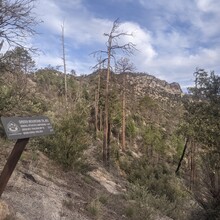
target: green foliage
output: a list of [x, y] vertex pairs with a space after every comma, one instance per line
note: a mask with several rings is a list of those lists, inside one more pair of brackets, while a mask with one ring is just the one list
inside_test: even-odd
[[5, 86], [1, 85], [0, 88], [0, 110], [2, 113], [5, 109], [7, 111], [11, 109], [11, 101], [12, 97], [11, 99], [12, 90], [9, 88]]
[[191, 93], [191, 101], [185, 102], [185, 108], [187, 109], [187, 113], [184, 119], [190, 124], [191, 124], [190, 128], [194, 131], [194, 138], [200, 142], [210, 147], [215, 146], [217, 147], [220, 140], [219, 136], [220, 126], [220, 77], [213, 72], [209, 74], [203, 70], [197, 70], [195, 74], [196, 76], [195, 83], [196, 81], [196, 86], [188, 89]]
[[152, 195], [148, 192], [148, 188], [144, 186], [138, 185], [140, 184], [134, 184], [136, 185], [131, 185], [127, 195], [128, 199], [129, 200], [134, 201], [136, 201], [132, 203], [132, 208], [131, 205], [128, 207], [127, 214], [128, 217], [132, 217], [132, 219], [138, 219], [136, 220], [145, 219], [153, 219], [153, 214], [157, 213], [155, 212], [150, 204], [150, 196], [152, 200]]
[[33, 71], [34, 66], [34, 62], [31, 56], [28, 51], [20, 47], [16, 47], [15, 49], [7, 51], [4, 55], [3, 59], [0, 61], [2, 66], [5, 68], [1, 69], [0, 82], [0, 115], [20, 115], [18, 116], [26, 115], [33, 115], [45, 112], [48, 109], [45, 101], [43, 98], [42, 94], [37, 93], [33, 82], [30, 78], [30, 74], [25, 74]]
[[137, 161], [135, 159], [131, 165], [132, 169], [127, 170], [128, 174], [128, 180], [133, 183], [137, 183], [141, 185], [145, 185], [149, 188], [148, 189], [153, 195], [166, 196], [169, 201], [172, 202], [174, 201], [176, 196], [179, 196], [176, 194], [175, 187], [174, 189], [171, 183], [175, 180], [174, 179], [169, 169], [169, 168], [162, 164], [158, 164], [157, 166], [153, 166], [146, 160], [148, 159], [141, 159]]
[[[54, 98], [54, 95], [60, 97], [64, 96], [65, 92], [65, 90], [64, 85], [65, 87], [64, 78], [64, 74], [55, 68], [50, 66], [47, 67], [42, 69], [37, 70], [33, 75], [32, 73], [32, 80], [36, 82], [38, 86], [39, 90], [39, 92], [43, 92], [49, 99], [50, 97]], [[69, 75], [67, 75], [67, 79], [68, 97], [69, 101], [75, 101], [77, 97], [76, 98], [77, 92], [81, 91], [81, 85], [77, 85], [80, 84], [75, 80], [75, 76]], [[86, 95], [88, 99], [88, 92], [85, 87], [86, 86], [82, 85], [82, 94], [85, 99]]]
[[157, 152], [161, 152], [161, 154], [164, 150], [164, 143], [165, 141], [163, 137], [163, 133], [161, 129], [160, 131], [160, 128], [158, 128], [152, 125], [148, 125], [150, 126], [146, 126], [143, 133], [143, 141], [146, 148], [150, 147]]
[[70, 115], [68, 115], [59, 121], [55, 127], [55, 135], [53, 135], [43, 138], [39, 141], [38, 146], [51, 157], [57, 161], [61, 164], [66, 168], [76, 167], [81, 168], [84, 162], [83, 159], [83, 152], [89, 144], [89, 139], [88, 135], [86, 119], [84, 114], [77, 113], [73, 113]]
[[96, 216], [96, 219], [100, 219], [99, 218], [101, 214], [101, 204], [99, 200], [98, 199], [94, 199], [88, 204], [87, 209], [95, 218]]
[[[144, 219], [144, 217], [138, 213], [143, 212], [149, 217], [146, 219], [154, 219], [155, 215], [155, 210], [160, 210], [160, 212], [174, 219], [187, 219], [186, 215], [187, 209], [187, 200], [189, 199], [186, 192], [183, 186], [179, 180], [174, 174], [173, 170], [170, 165], [165, 162], [166, 161], [161, 161], [158, 163], [145, 155], [144, 155], [139, 159], [128, 159], [128, 157], [120, 160], [120, 167], [124, 170], [127, 175], [127, 179], [131, 184], [131, 188], [129, 191], [129, 199], [135, 201], [134, 204], [132, 202], [132, 211], [129, 205], [127, 212], [131, 215], [130, 219]], [[146, 139], [147, 143], [151, 143], [158, 146], [163, 142], [163, 135], [156, 128], [152, 129], [148, 127], [145, 131]], [[161, 153], [160, 149], [158, 153]], [[186, 213], [183, 215], [184, 211]]]
[[108, 196], [104, 194], [99, 196], [99, 200], [103, 205], [107, 204], [108, 200]]
[[35, 63], [30, 54], [27, 50], [22, 47], [15, 47], [15, 49], [7, 51], [4, 55], [2, 60], [5, 65], [7, 71], [15, 73], [17, 72], [26, 74], [29, 73], [33, 72], [33, 71], [35, 67]]
[[172, 134], [169, 140], [170, 147], [171, 145], [174, 150], [175, 148], [176, 153], [174, 154], [174, 158], [173, 158], [175, 163], [178, 163], [179, 162], [179, 158], [181, 157], [183, 150], [185, 142], [184, 141], [184, 137], [176, 132]]
[[142, 107], [144, 111], [144, 109], [147, 110], [154, 110], [158, 108], [158, 105], [155, 100], [154, 101], [151, 97], [147, 96], [145, 96], [139, 101], [139, 105], [141, 109]]
[[145, 121], [147, 121], [151, 123], [155, 123], [156, 120], [157, 122], [160, 117], [159, 107], [158, 102], [149, 96], [147, 95], [146, 95], [140, 99], [138, 104], [137, 104], [139, 108], [138, 107], [139, 114], [140, 114], [144, 117]]
[[62, 73], [55, 69], [51, 67], [47, 67], [43, 69], [39, 69], [35, 74], [35, 76], [33, 79], [39, 86], [41, 88], [44, 90], [47, 90], [51, 92], [55, 93], [59, 96], [64, 95], [64, 77], [62, 77]]
[[46, 102], [41, 95], [35, 93], [35, 92], [28, 89], [24, 89], [27, 90], [21, 92], [22, 88], [18, 88], [17, 85], [11, 84], [13, 85], [8, 84], [10, 85], [5, 85], [0, 87], [0, 114], [3, 115], [7, 114], [8, 115], [33, 115], [41, 113], [47, 111], [48, 107]]
[[160, 212], [163, 216], [165, 215], [170, 217], [173, 219], [188, 219], [183, 214], [184, 201], [183, 200], [172, 202], [170, 202], [168, 198], [164, 195], [162, 196], [154, 195], [151, 193], [146, 185], [141, 185], [137, 183], [138, 184], [131, 184], [127, 195], [127, 199], [134, 202], [128, 206], [127, 211], [126, 209], [127, 216], [135, 220], [150, 219], [154, 220], [156, 215], [160, 215]]
[[200, 149], [199, 153], [201, 161], [200, 169], [202, 169], [200, 180], [201, 180], [194, 191], [196, 199], [204, 210], [204, 216], [209, 216], [205, 219], [219, 219], [220, 215], [219, 200], [219, 196], [220, 192], [218, 178], [219, 180], [220, 166], [219, 158], [220, 160], [220, 135], [219, 137], [220, 129], [220, 77], [213, 72], [209, 73], [202, 69], [197, 69], [195, 73], [195, 86], [188, 89], [191, 96], [185, 103], [185, 107], [187, 111], [185, 117], [185, 129], [185, 134], [197, 142], [202, 150]]
[[112, 161], [119, 161], [120, 157], [120, 152], [119, 148], [120, 150], [118, 143], [113, 141], [112, 140], [111, 147], [111, 155]]
[[133, 205], [129, 205], [131, 206], [126, 207], [125, 211], [125, 215], [129, 218], [132, 218], [135, 214], [135, 210]]
[[133, 120], [138, 127], [141, 127], [143, 125], [144, 117], [141, 115], [137, 113], [136, 113], [131, 116]]
[[131, 140], [135, 138], [137, 130], [135, 124], [135, 122], [130, 118], [128, 118], [126, 125], [126, 136], [130, 138]]
[[37, 96], [33, 95], [28, 101], [26, 101], [24, 110], [29, 114], [39, 114], [47, 111], [48, 109], [48, 105], [44, 99], [39, 96]]

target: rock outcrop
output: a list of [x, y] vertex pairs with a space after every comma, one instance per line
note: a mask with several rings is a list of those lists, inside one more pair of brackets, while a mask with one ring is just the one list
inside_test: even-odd
[[161, 80], [153, 76], [148, 74], [138, 73], [129, 73], [127, 76], [127, 80], [128, 90], [130, 91], [134, 90], [133, 91], [136, 96], [141, 96], [148, 95], [155, 98], [156, 99], [167, 98], [176, 99], [176, 98], [181, 96], [182, 92], [181, 88], [179, 84], [175, 82], [169, 84], [169, 83], [164, 80]]

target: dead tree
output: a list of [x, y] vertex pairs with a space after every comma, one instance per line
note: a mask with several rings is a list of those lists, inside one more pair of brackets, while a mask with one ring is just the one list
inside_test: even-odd
[[121, 143], [122, 149], [124, 152], [126, 145], [126, 91], [127, 77], [127, 73], [130, 72], [134, 71], [135, 69], [134, 65], [130, 62], [128, 58], [123, 57], [117, 61], [116, 70], [119, 73], [123, 75], [122, 92], [122, 138], [121, 136], [122, 141]]
[[68, 105], [68, 95], [67, 91], [68, 93], [67, 88], [67, 78], [66, 63], [66, 59], [65, 48], [64, 29], [64, 22], [62, 26], [61, 24], [62, 36], [62, 52], [63, 56], [62, 57], [63, 62], [64, 74], [64, 81], [65, 97], [65, 102], [67, 108]]
[[110, 166], [110, 139], [109, 118], [110, 118], [109, 111], [109, 93], [110, 81], [111, 63], [111, 59], [115, 60], [115, 56], [114, 56], [117, 50], [121, 50], [124, 53], [128, 54], [132, 54], [135, 49], [135, 45], [134, 44], [130, 42], [126, 44], [120, 45], [118, 42], [121, 37], [126, 36], [131, 36], [131, 34], [119, 30], [120, 25], [119, 20], [120, 19], [116, 19], [113, 23], [113, 25], [110, 32], [108, 33], [104, 33], [104, 34], [108, 39], [106, 45], [106, 51], [101, 50], [93, 52], [92, 54], [95, 55], [105, 54], [107, 57], [101, 60], [100, 63], [107, 63], [106, 83], [105, 94], [105, 99], [104, 120], [104, 124], [103, 145], [103, 161], [106, 166]]
[[32, 12], [34, 8], [34, 4], [35, 0], [20, 0], [12, 1], [6, 0], [4, 1], [0, 0], [0, 41], [6, 43], [7, 46], [16, 46], [23, 47], [27, 49], [24, 45], [26, 45], [26, 40], [27, 38], [36, 34], [35, 28], [36, 26], [40, 21], [36, 18], [34, 13], [32, 13]]
[[184, 158], [188, 144], [189, 140], [189, 138], [186, 138], [186, 139], [183, 151], [180, 159], [176, 170], [175, 172], [177, 175], [181, 166], [181, 164]]
[[194, 140], [193, 139], [190, 143], [190, 148], [191, 146], [190, 153], [190, 189], [192, 190], [194, 186], [195, 182], [195, 173], [196, 175], [195, 171], [196, 172], [195, 168], [196, 168], [195, 158], [196, 154], [195, 155], [196, 149], [196, 145]]
[[[97, 74], [98, 74], [97, 77], [97, 88], [95, 90], [95, 107], [94, 105], [95, 113], [95, 137], [97, 137], [97, 134], [100, 129], [101, 126], [99, 126], [99, 120], [98, 120], [101, 114], [99, 116], [99, 114], [101, 110], [102, 109], [99, 109], [100, 93], [101, 77], [102, 70], [101, 63], [100, 63], [98, 67]], [[100, 58], [99, 57], [98, 62], [102, 59]]]

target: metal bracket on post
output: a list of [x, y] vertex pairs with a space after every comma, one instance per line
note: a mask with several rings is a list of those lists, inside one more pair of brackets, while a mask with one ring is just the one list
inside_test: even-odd
[[13, 172], [16, 166], [19, 159], [20, 159], [21, 155], [25, 148], [29, 140], [29, 138], [26, 138], [22, 139], [18, 139], [7, 161], [4, 167], [0, 177], [0, 198], [2, 194]]

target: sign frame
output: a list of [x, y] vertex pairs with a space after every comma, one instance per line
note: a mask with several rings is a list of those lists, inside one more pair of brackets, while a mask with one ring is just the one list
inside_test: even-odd
[[45, 135], [54, 134], [54, 130], [53, 129], [50, 121], [48, 117], [44, 116], [35, 116], [31, 117], [1, 117], [1, 120], [6, 134], [8, 139], [14, 139], [14, 140], [27, 138], [40, 136]]

